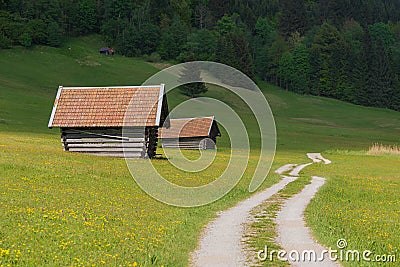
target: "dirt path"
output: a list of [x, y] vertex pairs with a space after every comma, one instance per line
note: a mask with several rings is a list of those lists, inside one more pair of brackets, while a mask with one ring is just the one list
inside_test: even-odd
[[[311, 184], [307, 185], [301, 192], [285, 202], [284, 206], [278, 214], [276, 219], [278, 235], [277, 241], [287, 252], [296, 251], [292, 256], [286, 255], [292, 266], [322, 266], [326, 267], [335, 266], [340, 266], [337, 262], [330, 261], [328, 255], [321, 257], [322, 253], [326, 248], [319, 244], [313, 239], [309, 229], [305, 223], [303, 214], [307, 206], [318, 190], [325, 182], [325, 178], [316, 177], [312, 177]], [[302, 253], [305, 251], [309, 251], [311, 250], [315, 252], [315, 256], [312, 256], [312, 260], [305, 254]], [[297, 251], [299, 254], [295, 254]]]
[[281, 190], [288, 184], [297, 178], [292, 177], [284, 177], [280, 182], [265, 190], [241, 202], [234, 207], [220, 213], [217, 219], [216, 219], [207, 226], [202, 236], [199, 249], [194, 252], [192, 256], [192, 266], [206, 267], [223, 266], [229, 267], [240, 266], [240, 267], [245, 266], [246, 259], [242, 247], [242, 242], [241, 242], [244, 230], [243, 224], [247, 221], [250, 211]]
[[287, 164], [283, 166], [276, 170], [275, 173], [282, 175], [285, 173], [290, 171], [298, 165], [296, 164]]
[[314, 163], [324, 162], [326, 164], [330, 164], [331, 162], [331, 161], [325, 158], [319, 153], [308, 153], [307, 156], [312, 160], [313, 160]]
[[306, 163], [308, 164], [303, 164], [295, 167], [289, 174], [291, 176], [295, 176], [295, 177], [299, 176], [300, 171], [306, 167], [312, 164], [313, 163]]
[[[241, 202], [235, 206], [225, 211], [220, 212], [218, 217], [207, 226], [200, 240], [199, 249], [193, 252], [191, 259], [192, 266], [204, 267], [225, 266], [229, 267], [240, 266], [246, 266], [246, 257], [242, 245], [242, 239], [244, 232], [244, 225], [250, 221], [250, 211], [284, 188], [288, 184], [296, 179], [302, 169], [314, 163], [301, 164], [303, 165], [292, 164], [288, 164], [275, 171], [283, 177], [280, 182], [265, 190]], [[312, 183], [304, 188], [302, 192], [286, 202], [285, 206], [280, 213], [278, 222], [279, 228], [279, 241], [284, 248], [308, 248], [304, 247], [312, 243], [313, 247], [308, 249], [324, 249], [323, 247], [314, 242], [307, 227], [305, 225], [303, 217], [304, 210], [320, 186], [322, 186], [325, 180], [323, 178], [313, 177]], [[310, 153], [306, 155], [314, 162], [323, 162], [329, 164], [329, 160], [325, 159], [318, 153]], [[287, 172], [291, 176], [283, 176]]]
[[[304, 218], [304, 211], [321, 186], [325, 183], [325, 178], [313, 176], [310, 184], [304, 187], [304, 189], [298, 194], [287, 200], [281, 210], [278, 214], [276, 219], [278, 236], [277, 241], [284, 249], [287, 252], [295, 251], [291, 258], [286, 255], [292, 266], [322, 266], [327, 267], [340, 266], [340, 264], [330, 260], [328, 256], [321, 257], [323, 251], [327, 249], [314, 240], [309, 229], [306, 225]], [[326, 159], [319, 153], [308, 153], [307, 156], [315, 163], [323, 162], [325, 164], [331, 164], [330, 160]], [[314, 252], [313, 260], [310, 260], [309, 256], [303, 253], [310, 250]], [[298, 173], [295, 167], [290, 173], [292, 175]], [[297, 251], [299, 254], [295, 255]]]

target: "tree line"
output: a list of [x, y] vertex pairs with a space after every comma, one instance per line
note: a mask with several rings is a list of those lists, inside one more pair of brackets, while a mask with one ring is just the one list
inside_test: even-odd
[[400, 110], [400, 1], [395, 0], [200, 0], [36, 0], [0, 0], [0, 48], [7, 48], [17, 44], [27, 47], [38, 44], [43, 45], [60, 46], [65, 37], [97, 33], [102, 34], [107, 42], [116, 48], [118, 53], [128, 56], [143, 57], [151, 61], [166, 60], [181, 62], [197, 60], [210, 60], [227, 64], [242, 71], [252, 78], [260, 78], [294, 92], [330, 97], [362, 105]]

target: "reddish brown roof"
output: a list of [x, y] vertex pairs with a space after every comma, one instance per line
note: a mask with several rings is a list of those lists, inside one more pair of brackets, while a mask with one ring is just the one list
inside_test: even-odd
[[179, 138], [192, 137], [208, 137], [210, 133], [211, 128], [214, 121], [214, 117], [203, 117], [199, 118], [195, 118], [175, 119], [170, 119], [170, 128], [162, 128], [160, 132], [160, 138], [176, 138], [181, 137]]
[[[60, 87], [54, 105], [52, 115], [49, 122], [49, 127], [109, 127], [136, 126], [159, 126], [163, 102], [164, 86], [159, 84], [159, 86], [117, 87], [106, 87], [92, 88], [78, 87], [74, 88], [70, 87]], [[127, 115], [124, 126], [124, 118], [126, 113]], [[129, 106], [129, 113], [127, 111]]]

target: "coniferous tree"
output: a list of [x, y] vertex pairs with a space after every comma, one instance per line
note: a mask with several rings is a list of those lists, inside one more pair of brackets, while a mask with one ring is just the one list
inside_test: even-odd
[[95, 32], [97, 29], [97, 19], [96, 4], [95, 0], [80, 0], [79, 4], [77, 6], [76, 15], [76, 19], [74, 27], [74, 31], [78, 34], [86, 34]]
[[57, 47], [61, 45], [62, 41], [62, 34], [61, 29], [57, 22], [53, 21], [48, 24], [47, 31], [47, 44], [51, 46]]
[[280, 6], [280, 13], [278, 21], [278, 28], [280, 33], [285, 37], [289, 37], [293, 33], [297, 31], [301, 34], [304, 34], [308, 26], [307, 19], [307, 13], [305, 7], [304, 0], [279, 0]]
[[293, 51], [293, 76], [292, 80], [293, 86], [293, 91], [304, 94], [306, 93], [310, 93], [309, 86], [309, 80], [311, 69], [309, 58], [309, 52], [306, 46], [300, 43]]
[[290, 51], [286, 51], [282, 56], [280, 61], [279, 68], [279, 76], [281, 81], [281, 85], [287, 90], [291, 89], [293, 79], [294, 77], [294, 71], [293, 56], [291, 52]]
[[341, 68], [339, 60], [341, 51], [342, 42], [341, 37], [337, 29], [333, 26], [325, 22], [321, 27], [319, 33], [314, 37], [314, 41], [311, 47], [310, 52], [312, 71], [313, 86], [312, 90], [313, 94], [330, 97], [335, 97], [337, 93], [336, 89], [338, 76]]
[[272, 44], [274, 40], [274, 36], [277, 34], [276, 31], [275, 26], [273, 22], [265, 18], [259, 18], [255, 26], [255, 34], [252, 47], [254, 52], [253, 52], [255, 60], [254, 65], [255, 71], [258, 76], [263, 78], [267, 78], [268, 66], [269, 62], [268, 61], [268, 49]]
[[342, 74], [343, 80], [340, 84], [340, 89], [342, 97], [341, 99], [347, 101], [354, 103], [358, 103], [357, 98], [357, 90], [363, 86], [364, 80], [365, 71], [364, 66], [366, 58], [362, 55], [364, 35], [364, 30], [358, 22], [354, 20], [347, 20], [344, 25], [342, 33], [346, 46], [343, 52], [344, 61], [341, 76]]
[[277, 34], [276, 33], [274, 40], [271, 45], [267, 50], [267, 61], [268, 59], [267, 68], [267, 72], [266, 77], [268, 81], [272, 82], [276, 85], [281, 86], [282, 84], [280, 79], [279, 69], [280, 71], [280, 60], [283, 54], [289, 49], [283, 37]]
[[[239, 70], [251, 78], [254, 78], [254, 71], [253, 62], [251, 57], [249, 45], [247, 41], [241, 32], [231, 32], [219, 38], [217, 47], [216, 52], [216, 61], [230, 66], [235, 68]], [[235, 77], [231, 77], [228, 79], [232, 79], [232, 82], [235, 81]]]
[[[185, 83], [184, 85], [180, 86], [180, 92], [185, 95], [189, 97], [194, 98], [198, 96], [207, 92], [208, 90], [204, 82], [198, 82], [202, 80], [201, 76], [201, 72], [199, 66], [194, 62], [192, 63], [188, 63], [183, 69], [179, 80], [184, 83]], [[196, 81], [196, 82], [192, 82], [192, 81]]]
[[[221, 19], [217, 23], [220, 34], [217, 45], [215, 57], [216, 61], [230, 66], [235, 68], [239, 70], [251, 78], [254, 78], [254, 68], [253, 61], [251, 56], [251, 52], [248, 40], [246, 39], [244, 30], [241, 22], [237, 15], [232, 16], [225, 16]], [[236, 80], [235, 77], [226, 77], [226, 82], [232, 83], [234, 84]]]
[[172, 24], [162, 31], [161, 36], [160, 45], [159, 43], [158, 51], [162, 58], [167, 59], [174, 59], [178, 57], [183, 50], [187, 39], [188, 29], [179, 18], [175, 18], [171, 23]]

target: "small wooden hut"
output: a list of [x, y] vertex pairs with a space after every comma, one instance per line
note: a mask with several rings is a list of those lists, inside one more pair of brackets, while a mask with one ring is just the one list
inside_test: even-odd
[[114, 55], [115, 53], [114, 49], [109, 47], [103, 47], [105, 48], [100, 48], [99, 51], [100, 54], [110, 55]]
[[195, 149], [199, 149], [203, 150], [208, 149], [215, 149], [216, 141], [217, 137], [221, 136], [220, 131], [214, 117], [201, 117], [197, 118], [170, 119], [170, 126], [168, 129], [164, 128], [161, 131], [160, 135], [163, 147], [168, 148]]
[[168, 107], [166, 95], [164, 95], [164, 85], [156, 86], [94, 87], [59, 87], [48, 126], [50, 128], [57, 127], [61, 128], [61, 141], [65, 151], [86, 153], [104, 156], [128, 157], [133, 158], [143, 158], [155, 156], [158, 138], [158, 129], [163, 125], [168, 125]]

